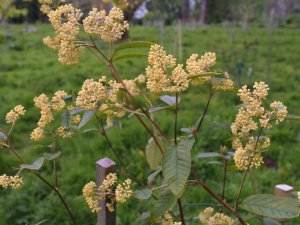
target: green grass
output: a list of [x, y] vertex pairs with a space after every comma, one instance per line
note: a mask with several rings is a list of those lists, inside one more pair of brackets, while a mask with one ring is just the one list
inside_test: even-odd
[[[7, 128], [4, 118], [6, 113], [15, 105], [22, 104], [27, 108], [27, 114], [18, 124], [12, 138], [16, 148], [28, 162], [32, 162], [44, 152], [49, 151], [45, 142], [38, 146], [29, 139], [30, 132], [34, 127], [40, 113], [33, 107], [33, 97], [43, 92], [50, 95], [56, 90], [63, 89], [70, 93], [79, 90], [82, 83], [86, 78], [96, 78], [102, 75], [108, 75], [107, 70], [89, 52], [85, 53], [79, 65], [73, 66], [65, 66], [57, 63], [57, 54], [42, 44], [42, 37], [52, 34], [50, 27], [45, 25], [29, 25], [37, 28], [36, 32], [29, 34], [24, 26], [12, 26], [5, 29], [5, 35], [0, 41], [0, 102], [1, 128]], [[282, 100], [291, 114], [300, 114], [299, 101], [300, 97], [299, 54], [300, 30], [285, 28], [277, 29], [272, 41], [269, 30], [255, 27], [245, 32], [237, 28], [212, 27], [183, 29], [183, 57], [184, 61], [192, 53], [202, 54], [207, 51], [217, 52], [217, 67], [230, 72], [237, 84], [250, 84], [262, 80], [270, 84], [270, 100]], [[85, 183], [95, 178], [95, 162], [106, 155], [115, 160], [106, 143], [95, 133], [78, 133], [71, 139], [58, 142], [58, 148], [62, 153], [59, 164], [60, 187], [75, 214], [79, 224], [95, 224], [96, 218], [89, 211], [80, 192]], [[300, 167], [300, 122], [287, 121], [267, 133], [271, 136], [271, 146], [265, 157], [277, 166], [277, 169], [267, 168], [260, 168], [251, 175], [241, 198], [256, 192], [273, 193], [274, 184], [283, 183], [292, 184], [297, 191], [300, 186], [298, 167]], [[29, 174], [25, 174], [25, 186], [20, 191], [0, 190], [0, 225], [11, 224], [34, 224], [47, 218], [45, 224], [69, 224], [67, 216], [57, 197], [45, 186]], [[193, 155], [206, 151], [218, 151], [221, 145], [230, 146], [230, 126], [237, 111], [238, 99], [234, 93], [219, 93], [214, 96], [212, 103], [196, 144], [192, 151]], [[109, 131], [109, 135], [121, 157], [128, 163], [131, 170], [137, 177], [141, 177], [145, 180], [150, 171], [146, 163], [144, 149], [149, 137], [134, 117], [128, 120], [122, 120], [122, 129], [114, 128]], [[203, 111], [208, 95], [208, 86], [194, 88], [186, 94], [182, 95], [179, 127], [191, 127]], [[189, 186], [182, 200], [189, 224], [198, 224], [193, 218], [208, 204], [217, 204], [199, 186]], [[170, 53], [177, 53], [174, 43], [176, 35], [174, 27], [166, 27], [161, 40], [159, 30], [153, 27], [132, 27], [130, 35], [133, 40], [147, 40], [163, 44]], [[205, 160], [199, 160], [194, 157], [193, 162], [199, 173], [219, 194], [221, 190], [222, 166], [208, 164]], [[118, 221], [119, 225], [130, 224], [150, 205], [133, 199], [118, 208]], [[123, 78], [130, 78], [144, 72], [147, 62], [146, 57], [136, 59], [128, 59], [118, 62], [117, 66]], [[19, 163], [5, 150], [0, 151], [0, 174], [6, 173], [13, 174]], [[230, 171], [227, 193], [229, 203], [234, 199], [243, 174]], [[157, 116], [164, 129], [171, 134], [172, 125], [169, 112], [158, 112]], [[51, 164], [46, 162], [41, 173], [52, 181]], [[244, 66], [240, 72], [237, 68], [237, 64], [243, 62]], [[246, 75], [251, 67], [251, 76]], [[174, 213], [178, 214], [176, 206]]]

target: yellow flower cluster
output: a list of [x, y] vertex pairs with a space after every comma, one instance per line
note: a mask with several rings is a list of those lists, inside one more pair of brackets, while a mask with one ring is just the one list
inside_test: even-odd
[[261, 150], [267, 149], [270, 145], [270, 139], [267, 137], [255, 137], [251, 136], [251, 132], [257, 131], [260, 128], [272, 128], [271, 120], [276, 120], [276, 123], [282, 122], [287, 115], [287, 108], [280, 102], [276, 101], [270, 104], [270, 109], [266, 108], [264, 101], [268, 95], [269, 88], [268, 85], [263, 82], [255, 83], [253, 87], [253, 91], [244, 86], [238, 91], [238, 95], [243, 103], [242, 107], [240, 108], [235, 120], [231, 126], [231, 130], [233, 137], [232, 145], [235, 150], [234, 159], [236, 166], [239, 170], [245, 170], [248, 168], [257, 167], [261, 166], [263, 162], [263, 158], [261, 155]]
[[44, 93], [39, 96], [34, 98], [34, 102], [36, 107], [40, 109], [41, 109], [41, 117], [38, 123], [39, 126], [43, 128], [49, 123], [51, 122], [53, 118], [52, 115], [51, 110], [51, 106], [48, 98]]
[[13, 189], [20, 189], [23, 184], [23, 180], [22, 177], [18, 176], [19, 175], [13, 176], [8, 176], [5, 174], [4, 174], [0, 176], [0, 186], [6, 189], [9, 187], [11, 187]]
[[80, 108], [88, 110], [94, 110], [97, 108], [100, 101], [105, 99], [106, 97], [106, 87], [102, 84], [101, 80], [97, 81], [94, 81], [93, 79], [88, 79], [83, 83], [82, 88], [79, 92], [76, 101], [76, 105]]
[[62, 137], [63, 138], [68, 138], [72, 137], [73, 133], [73, 132], [66, 128], [61, 126], [62, 127], [57, 128], [56, 132], [58, 136]]
[[79, 9], [75, 9], [71, 4], [67, 4], [59, 7], [55, 10], [51, 10], [48, 14], [49, 19], [56, 32], [56, 37], [48, 37], [44, 38], [44, 43], [49, 47], [58, 50], [58, 59], [61, 63], [69, 65], [78, 63], [80, 55], [82, 51], [82, 47], [76, 46], [74, 42], [79, 33], [79, 21], [82, 15], [81, 11]]
[[[210, 78], [211, 81], [212, 79], [212, 88], [215, 90], [226, 91], [230, 91], [234, 89], [234, 83], [230, 78], [229, 74], [226, 72], [223, 73], [224, 77], [225, 78]], [[191, 82], [193, 82], [194, 79], [193, 78]]]
[[122, 39], [121, 38], [125, 31], [129, 29], [129, 25], [127, 21], [124, 21], [124, 15], [121, 9], [117, 7], [113, 7], [110, 11], [108, 15], [106, 14], [105, 10], [98, 11], [98, 9], [94, 8], [90, 11], [88, 16], [83, 20], [83, 25], [85, 32], [91, 35], [93, 34], [100, 35], [101, 39], [105, 42], [114, 42], [120, 39]]
[[214, 213], [214, 209], [210, 207], [207, 208], [199, 214], [199, 218], [201, 223], [204, 225], [233, 225], [235, 221], [231, 218], [227, 216], [222, 213]]
[[[66, 105], [64, 99], [63, 101], [63, 97], [67, 96], [67, 92], [60, 90], [56, 92], [55, 93], [50, 102], [48, 96], [44, 94], [44, 93], [39, 96], [34, 98], [35, 107], [39, 108], [41, 113], [41, 117], [37, 123], [38, 127], [34, 129], [32, 133], [31, 134], [31, 139], [35, 141], [41, 140], [44, 136], [44, 131], [45, 127], [51, 123], [54, 120], [52, 110], [57, 111], [61, 111]], [[64, 134], [66, 135], [65, 131]], [[62, 131], [61, 128], [60, 131]], [[62, 134], [62, 132], [59, 133]]]
[[81, 116], [77, 114], [78, 115], [75, 115], [71, 116], [71, 124], [78, 125], [79, 124], [81, 120]]
[[52, 108], [54, 111], [58, 111], [62, 110], [65, 106], [66, 105], [64, 99], [63, 101], [63, 97], [67, 96], [67, 93], [65, 91], [59, 90], [58, 92], [57, 90], [52, 98], [51, 103]]
[[40, 5], [41, 3], [41, 5], [40, 9], [42, 13], [47, 14], [51, 11], [51, 6], [53, 2], [53, 0], [40, 0], [38, 1]]
[[182, 222], [175, 222], [174, 223], [173, 218], [170, 213], [166, 213], [163, 217], [162, 221], [162, 225], [182, 225]]
[[120, 203], [124, 203], [126, 200], [132, 196], [133, 192], [130, 188], [131, 188], [131, 181], [130, 179], [126, 179], [122, 184], [118, 184], [116, 190], [115, 195], [116, 193], [116, 202]]
[[[111, 173], [106, 176], [106, 177], [100, 186], [98, 188], [95, 182], [88, 182], [83, 189], [83, 195], [88, 205], [92, 212], [97, 212], [102, 209], [99, 206], [98, 202], [103, 199], [108, 198], [110, 199], [110, 203], [107, 203], [106, 206], [109, 211], [114, 211], [114, 206], [115, 202], [120, 203], [124, 203], [127, 199], [131, 197], [133, 193], [130, 186], [131, 186], [131, 181], [130, 179], [126, 179], [123, 183], [117, 185], [117, 178], [117, 176], [115, 173]], [[114, 187], [117, 186], [116, 190], [114, 194]]]
[[137, 85], [136, 81], [138, 81], [138, 80], [134, 81], [136, 80], [126, 80], [127, 79], [123, 80], [124, 83], [126, 87], [130, 93], [131, 95], [136, 96], [140, 94], [140, 90], [137, 86]]
[[[152, 92], [157, 94], [161, 92], [165, 92], [178, 93], [187, 90], [188, 86], [188, 74], [184, 70], [181, 64], [176, 65], [176, 60], [171, 54], [167, 55], [163, 48], [159, 45], [155, 44], [151, 46], [148, 58], [149, 65], [146, 69], [147, 83], [147, 88]], [[171, 71], [169, 70], [174, 69]]]
[[84, 186], [83, 191], [83, 195], [89, 207], [93, 213], [95, 213], [102, 209], [98, 205], [97, 191], [97, 187], [96, 183], [91, 181]]
[[20, 117], [24, 115], [26, 111], [22, 105], [19, 105], [15, 106], [11, 111], [7, 113], [6, 118], [6, 122], [9, 123], [15, 124]]
[[[192, 54], [188, 60], [187, 58], [186, 66], [187, 70], [191, 76], [196, 75], [209, 71], [210, 67], [214, 65], [216, 61], [216, 57], [215, 53], [209, 52], [207, 52], [198, 59], [198, 54]], [[211, 80], [211, 76], [207, 76], [203, 77], [198, 77], [191, 79], [191, 84], [195, 86], [199, 86]]]

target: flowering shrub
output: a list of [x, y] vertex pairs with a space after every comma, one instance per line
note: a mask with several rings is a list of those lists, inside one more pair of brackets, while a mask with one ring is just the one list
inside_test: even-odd
[[[15, 176], [0, 175], [0, 187], [18, 189], [23, 185], [21, 173], [30, 172], [50, 187], [58, 196], [65, 208], [73, 224], [76, 224], [76, 220], [58, 187], [57, 162], [59, 154], [56, 149], [56, 141], [60, 138], [71, 138], [74, 132], [94, 121], [99, 125], [99, 132], [109, 144], [111, 150], [115, 153], [113, 146], [106, 134], [106, 130], [115, 125], [127, 116], [135, 116], [149, 134], [149, 140], [145, 147], [147, 161], [152, 172], [146, 184], [137, 182], [127, 169], [126, 164], [117, 154], [115, 156], [119, 164], [124, 167], [122, 172], [129, 177], [124, 181], [119, 181], [115, 173], [109, 174], [99, 186], [92, 180], [83, 187], [83, 195], [92, 213], [100, 212], [99, 201], [104, 199], [109, 200], [105, 207], [110, 211], [115, 211], [115, 204], [125, 204], [128, 199], [134, 197], [144, 201], [153, 201], [153, 207], [134, 223], [137, 224], [152, 224], [175, 225], [185, 224], [184, 213], [181, 203], [187, 184], [195, 184], [201, 186], [221, 207], [220, 212], [210, 207], [199, 213], [199, 224], [218, 225], [246, 224], [250, 217], [243, 216], [248, 213], [259, 219], [264, 217], [279, 219], [299, 217], [298, 202], [293, 199], [283, 199], [272, 195], [260, 194], [249, 196], [241, 202], [240, 198], [249, 171], [261, 166], [263, 162], [263, 154], [269, 147], [271, 143], [267, 130], [284, 121], [288, 114], [287, 108], [279, 100], [268, 105], [267, 100], [269, 86], [263, 82], [255, 82], [252, 90], [246, 86], [237, 89], [227, 72], [215, 69], [216, 57], [215, 53], [209, 52], [201, 56], [193, 53], [184, 64], [178, 64], [176, 58], [165, 51], [163, 47], [157, 44], [145, 41], [117, 43], [129, 28], [129, 24], [125, 21], [122, 10], [127, 4], [119, 0], [109, 12], [92, 9], [86, 17], [82, 18], [82, 12], [71, 5], [49, 0], [40, 0], [42, 13], [47, 14], [55, 32], [55, 37], [45, 37], [44, 43], [58, 52], [58, 62], [69, 65], [79, 63], [82, 52], [87, 48], [110, 70], [110, 75], [102, 76], [97, 80], [91, 79], [85, 80], [77, 94], [69, 94], [63, 90], [56, 91], [52, 98], [43, 93], [34, 98], [34, 106], [40, 110], [40, 117], [37, 121], [37, 127], [31, 132], [31, 140], [38, 142], [47, 137], [51, 138], [51, 153], [39, 158], [32, 164], [27, 164], [14, 148], [10, 140], [11, 133], [17, 122], [26, 112], [23, 106], [18, 105], [7, 114], [6, 122], [11, 125], [8, 131], [1, 131], [1, 146], [10, 150], [21, 163], [19, 171]], [[235, 120], [231, 125], [232, 139], [232, 152], [223, 147], [220, 152], [204, 153], [202, 157], [222, 157], [225, 169], [228, 161], [233, 161], [237, 170], [244, 173], [239, 191], [234, 202], [227, 202], [224, 190], [226, 182], [222, 183], [223, 193], [221, 197], [203, 181], [192, 164], [191, 152], [199, 134], [212, 98], [218, 92], [230, 92], [236, 92], [241, 101]], [[195, 125], [190, 128], [181, 128], [187, 135], [179, 137], [178, 116], [180, 96], [202, 85], [209, 85], [210, 93], [203, 115], [195, 119]], [[139, 48], [149, 48], [148, 65], [145, 69], [146, 75], [140, 74], [130, 80], [124, 79], [114, 65], [115, 61], [130, 57], [140, 57], [143, 53], [130, 51]], [[156, 119], [156, 111], [169, 110], [170, 116], [174, 122], [174, 131], [172, 135], [165, 132]], [[53, 161], [54, 183], [47, 181], [39, 172], [45, 160]], [[180, 221], [175, 222], [172, 210], [177, 203], [180, 214]], [[158, 99], [164, 102], [165, 106], [155, 106]], [[102, 46], [108, 44], [108, 53]], [[132, 184], [139, 188], [133, 191]]]

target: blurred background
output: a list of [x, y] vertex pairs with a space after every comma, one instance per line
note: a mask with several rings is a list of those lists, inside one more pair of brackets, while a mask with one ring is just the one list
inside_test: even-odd
[[[245, 84], [252, 85], [256, 81], [264, 81], [270, 84], [270, 102], [276, 100], [282, 101], [287, 107], [290, 114], [300, 115], [300, 0], [129, 0], [129, 6], [125, 13], [126, 18], [131, 24], [127, 39], [152, 41], [163, 45], [168, 52], [173, 54], [183, 63], [193, 53], [203, 54], [208, 51], [215, 52], [217, 56], [216, 68], [229, 72], [238, 88]], [[85, 79], [110, 74], [89, 52], [84, 53], [80, 64], [72, 66], [61, 65], [57, 60], [57, 53], [43, 45], [43, 37], [55, 34], [46, 17], [40, 13], [38, 1], [0, 0], [0, 129], [8, 129], [5, 120], [6, 113], [17, 104], [23, 104], [27, 110], [26, 116], [17, 125], [12, 137], [13, 144], [29, 164], [48, 151], [49, 139], [37, 144], [32, 142], [29, 137], [39, 117], [39, 111], [33, 107], [33, 98], [43, 92], [51, 96], [55, 91], [64, 89], [69, 93], [77, 93]], [[86, 225], [95, 224], [95, 215], [91, 214], [81, 194], [84, 184], [95, 178], [95, 162], [106, 155], [115, 160], [107, 145], [97, 133], [80, 131], [72, 139], [58, 140], [58, 149], [61, 153], [58, 164], [61, 189], [76, 216], [78, 223]], [[264, 167], [252, 172], [242, 197], [255, 193], [273, 193], [274, 185], [284, 183], [294, 186], [295, 190], [300, 190], [300, 123], [296, 121], [288, 121], [265, 133], [271, 136], [271, 147], [264, 155]], [[21, 191], [0, 190], [0, 225], [33, 225], [41, 221], [45, 224], [70, 224], [64, 210], [56, 196], [45, 186], [29, 174], [24, 174], [25, 184]], [[201, 133], [193, 151], [193, 164], [207, 183], [214, 189], [221, 193], [222, 165], [216, 160], [210, 161], [197, 158], [197, 153], [217, 151], [224, 145], [231, 150], [230, 125], [233, 121], [240, 102], [235, 93], [217, 93], [214, 97]], [[128, 163], [128, 167], [138, 179], [146, 181], [151, 171], [146, 162], [144, 149], [149, 137], [135, 119], [133, 117], [121, 121], [122, 127], [114, 127], [107, 132], [120, 156]], [[181, 96], [181, 103], [179, 128], [192, 127], [196, 120], [203, 112], [208, 96], [208, 85], [200, 88], [194, 88]], [[199, 224], [197, 218], [198, 213], [209, 205], [219, 207], [199, 186], [190, 186], [182, 200], [188, 224]], [[153, 204], [132, 200], [117, 208], [119, 225], [130, 225]], [[145, 72], [147, 56], [117, 61], [117, 66], [123, 78], [131, 78]], [[19, 163], [4, 149], [0, 149], [0, 174], [15, 174]], [[226, 194], [229, 203], [235, 198], [242, 176], [231, 166]], [[110, 7], [99, 0], [74, 0], [74, 5], [82, 9], [85, 15], [94, 7], [106, 9]], [[170, 112], [156, 112], [160, 123], [166, 132], [172, 133], [172, 123], [167, 116]], [[46, 162], [40, 172], [52, 182], [51, 162]], [[83, 129], [94, 128], [93, 122]], [[101, 48], [106, 49], [105, 45], [99, 41]], [[176, 206], [173, 213], [178, 216]], [[158, 101], [157, 105], [163, 104]]]

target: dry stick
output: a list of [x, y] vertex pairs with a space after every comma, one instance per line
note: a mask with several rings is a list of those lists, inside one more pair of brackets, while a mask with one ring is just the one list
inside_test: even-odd
[[[238, 211], [238, 207], [239, 201], [244, 185], [245, 181], [251, 165], [253, 158], [250, 159], [252, 160], [250, 160], [246, 170], [243, 177], [239, 192], [238, 193], [237, 198], [235, 204], [235, 210]], [[255, 152], [256, 148], [257, 148], [258, 142], [260, 138], [263, 128], [261, 127], [259, 131], [259, 132], [255, 145], [253, 152]]]
[[213, 191], [209, 188], [203, 180], [197, 175], [195, 171], [192, 171], [193, 176], [195, 177], [199, 185], [200, 185], [215, 199], [224, 207], [228, 209], [231, 213], [235, 215], [235, 216], [239, 221], [242, 225], [247, 225], [247, 224], [242, 218], [236, 210], [229, 205], [223, 200]]
[[[69, 216], [72, 221], [73, 225], [76, 225], [76, 221], [74, 216], [71, 211], [68, 205], [63, 197], [57, 188], [52, 185], [40, 175], [36, 172], [31, 170], [30, 172], [32, 173], [48, 186], [50, 188], [55, 192], [61, 201], [64, 207], [67, 211]], [[10, 150], [16, 157], [21, 163], [25, 164], [25, 162], [21, 157], [11, 145], [8, 146], [10, 146]]]

